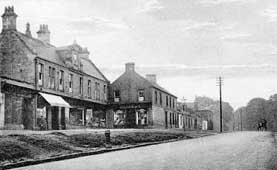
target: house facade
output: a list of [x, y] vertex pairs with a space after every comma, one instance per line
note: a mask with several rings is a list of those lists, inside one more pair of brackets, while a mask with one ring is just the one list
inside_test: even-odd
[[108, 88], [109, 82], [101, 72], [89, 58], [90, 53], [87, 49], [82, 47], [75, 42], [71, 45], [60, 47], [56, 47], [50, 43], [50, 31], [47, 25], [41, 25], [37, 33], [37, 38], [33, 37], [31, 32], [29, 23], [26, 24], [26, 29], [25, 33], [17, 32], [16, 23], [17, 16], [13, 7], [6, 7], [2, 19], [2, 31], [0, 35], [0, 82], [1, 86], [0, 91], [0, 128], [9, 129], [59, 129], [78, 128], [87, 126], [100, 127], [105, 127], [106, 119], [106, 112], [108, 96]]
[[143, 127], [176, 128], [178, 127], [178, 114], [176, 108], [177, 101], [177, 97], [173, 95], [169, 92], [157, 84], [155, 75], [147, 75], [144, 77], [138, 74], [135, 70], [135, 63], [127, 63], [125, 66], [125, 72], [117, 79], [110, 85], [109, 92], [109, 96], [111, 112], [110, 112], [113, 124], [113, 127], [126, 127], [130, 128]]

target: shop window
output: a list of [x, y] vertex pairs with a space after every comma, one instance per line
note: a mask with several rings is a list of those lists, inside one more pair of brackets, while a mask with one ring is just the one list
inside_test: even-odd
[[145, 100], [145, 97], [144, 90], [138, 90], [138, 101], [141, 102]]
[[89, 121], [88, 119], [88, 125], [92, 127], [99, 127], [99, 128], [101, 127], [102, 128], [106, 127], [106, 115], [104, 111], [100, 110], [96, 111], [98, 110], [94, 111], [93, 111], [91, 116], [90, 119]]
[[136, 114], [137, 114], [137, 123], [136, 121], [137, 125], [143, 125], [141, 126], [147, 125], [147, 111], [144, 109], [139, 109]]
[[83, 110], [74, 108], [71, 108], [70, 110], [69, 117], [69, 121], [71, 125], [74, 125], [79, 126], [83, 125], [83, 122], [84, 118], [83, 120], [84, 113], [83, 115]]
[[126, 114], [121, 110], [117, 110], [114, 114], [114, 125], [116, 126], [120, 126], [125, 125], [126, 121], [125, 123]]
[[58, 72], [59, 80], [59, 90], [62, 91], [64, 90], [64, 71], [60, 70], [60, 72]]
[[44, 65], [40, 63], [38, 65], [38, 84], [39, 86], [43, 86], [44, 80]]
[[120, 100], [120, 91], [119, 90], [115, 90], [114, 93], [114, 102], [119, 102]]
[[72, 93], [73, 91], [73, 74], [69, 74], [69, 92]]

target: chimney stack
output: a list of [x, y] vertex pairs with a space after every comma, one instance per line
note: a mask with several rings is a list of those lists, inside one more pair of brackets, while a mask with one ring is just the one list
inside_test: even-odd
[[126, 63], [125, 66], [125, 71], [128, 72], [134, 72], [135, 70], [135, 63], [133, 62], [128, 62], [130, 63]]
[[16, 22], [17, 14], [15, 14], [14, 9], [14, 8], [12, 5], [11, 7], [9, 6], [4, 8], [6, 9], [5, 10], [3, 15], [2, 16], [2, 31], [9, 30], [16, 30]]
[[38, 32], [37, 31], [38, 37], [38, 39], [46, 43], [50, 43], [50, 32], [48, 28], [48, 25], [42, 24], [44, 25], [40, 25], [40, 28]]
[[151, 82], [156, 83], [156, 75], [154, 74], [147, 74], [146, 77], [147, 80]]
[[32, 37], [30, 29], [30, 24], [28, 22], [26, 25], [26, 29], [25, 33], [28, 37]]

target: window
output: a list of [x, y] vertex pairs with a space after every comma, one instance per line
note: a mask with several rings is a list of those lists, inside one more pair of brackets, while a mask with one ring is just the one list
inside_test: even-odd
[[115, 90], [114, 93], [114, 102], [119, 102], [120, 100], [120, 91], [119, 90]]
[[175, 106], [175, 99], [174, 98], [172, 100], [173, 104], [172, 105], [174, 110]]
[[145, 100], [144, 91], [145, 90], [138, 90], [138, 101], [140, 101], [140, 102]]
[[168, 108], [168, 96], [166, 96], [166, 105]]
[[158, 95], [156, 90], [155, 92], [155, 104], [159, 103], [158, 102]]
[[44, 65], [40, 63], [38, 65], [38, 84], [39, 86], [43, 86], [44, 80]]
[[64, 89], [64, 71], [60, 70], [60, 72], [58, 72], [59, 80], [59, 90], [63, 91]]
[[72, 93], [73, 91], [73, 74], [69, 74], [69, 92]]
[[83, 77], [80, 77], [79, 87], [79, 91], [80, 95], [83, 95]]
[[78, 65], [78, 58], [76, 54], [73, 54], [72, 57], [73, 63], [74, 65]]
[[100, 83], [99, 82], [95, 82], [95, 98], [96, 100], [100, 100]]
[[159, 93], [160, 97], [160, 105], [162, 105], [162, 93], [161, 92]]
[[103, 87], [103, 93], [105, 102], [107, 99], [107, 86], [105, 84]]
[[169, 106], [171, 109], [172, 104], [171, 106], [172, 103], [171, 102], [171, 97], [169, 97]]
[[48, 81], [49, 85], [48, 83], [49, 87], [49, 88], [54, 89], [55, 89], [55, 68], [54, 68], [50, 66], [49, 67], [49, 83]]
[[88, 98], [91, 98], [91, 80], [88, 80]]
[[171, 126], [172, 124], [172, 113], [169, 114], [170, 122], [169, 120]]

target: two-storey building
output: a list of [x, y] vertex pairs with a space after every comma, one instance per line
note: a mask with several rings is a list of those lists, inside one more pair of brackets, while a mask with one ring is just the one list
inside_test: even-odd
[[169, 128], [178, 126], [178, 117], [177, 113], [176, 108], [177, 97], [172, 94], [157, 84], [155, 75], [147, 75], [144, 77], [138, 74], [135, 70], [135, 63], [127, 63], [125, 66], [125, 72], [117, 79], [110, 85], [110, 91], [109, 95], [111, 103], [112, 112], [109, 114], [113, 114], [114, 121], [114, 127], [158, 127]]
[[37, 33], [38, 37], [34, 38], [31, 33], [30, 24], [27, 23], [25, 33], [17, 32], [16, 23], [17, 16], [13, 7], [6, 7], [2, 19], [2, 31], [0, 35], [0, 82], [1, 86], [0, 91], [0, 128], [34, 129], [38, 128], [45, 129], [60, 129], [82, 127], [87, 125], [100, 127], [105, 125], [106, 116], [105, 111], [107, 104], [107, 89], [109, 82], [96, 66], [89, 58], [89, 52], [87, 48], [83, 48], [75, 42], [70, 45], [62, 47], [56, 47], [50, 43], [50, 32], [47, 25], [41, 25]]

